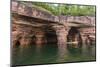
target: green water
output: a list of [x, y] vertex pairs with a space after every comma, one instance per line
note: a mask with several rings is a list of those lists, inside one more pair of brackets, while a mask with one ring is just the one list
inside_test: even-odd
[[56, 44], [46, 44], [44, 45], [34, 45], [26, 47], [17, 47], [12, 49], [12, 64], [15, 65], [21, 65], [34, 64], [38, 64], [53, 63], [59, 63], [68, 62], [83, 61], [91, 61], [96, 60], [95, 51], [95, 45], [93, 45], [90, 47], [84, 46], [86, 47], [79, 48], [75, 48], [69, 47], [71, 48], [66, 48], [66, 50], [62, 51], [64, 50], [58, 49], [58, 48]]

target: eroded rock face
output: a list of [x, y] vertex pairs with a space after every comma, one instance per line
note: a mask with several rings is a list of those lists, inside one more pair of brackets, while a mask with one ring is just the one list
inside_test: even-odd
[[[12, 14], [14, 15], [15, 14], [17, 15], [13, 16], [13, 20], [11, 21], [13, 21], [12, 26], [12, 39], [13, 45], [19, 44], [25, 46], [25, 45], [29, 45], [34, 43], [38, 45], [41, 44], [45, 43], [47, 42], [45, 33], [47, 33], [44, 30], [44, 28], [48, 28], [45, 26], [52, 27], [55, 32], [56, 32], [57, 42], [59, 49], [62, 51], [63, 48], [65, 50], [66, 49], [67, 39], [68, 34], [69, 30], [69, 29], [71, 26], [72, 25], [68, 26], [67, 22], [68, 23], [70, 23], [70, 22], [74, 24], [80, 23], [88, 27], [89, 26], [95, 26], [95, 17], [83, 16], [55, 16], [51, 14], [50, 14], [47, 12], [37, 9], [33, 7], [33, 8], [28, 6], [28, 5], [23, 4], [19, 2], [15, 2], [17, 1], [13, 2], [12, 3]], [[89, 34], [91, 37], [91, 33], [95, 33], [95, 31], [95, 27], [93, 30], [94, 30], [94, 31], [90, 31], [93, 29], [92, 28], [81, 28], [81, 26], [77, 27], [79, 28], [79, 32], [81, 32], [81, 35], [83, 42], [87, 39], [85, 38], [90, 39], [86, 37], [83, 36], [86, 35], [88, 32], [88, 36]], [[72, 38], [76, 40], [74, 41], [77, 41], [77, 37], [78, 37], [76, 34], [76, 38]], [[87, 40], [88, 42], [90, 41], [88, 40]], [[87, 24], [89, 25], [86, 25]]]
[[23, 32], [22, 34], [23, 34], [21, 37], [20, 41], [20, 45], [25, 45], [23, 46], [27, 45], [30, 45], [32, 42], [32, 33]]
[[41, 28], [36, 28], [25, 25], [16, 24], [13, 24], [12, 28], [13, 26], [12, 36], [12, 40], [14, 47], [17, 43], [18, 41], [19, 43], [19, 45], [26, 46], [32, 44], [42, 44], [46, 42], [45, 35], [45, 34]]
[[13, 31], [12, 34], [12, 40], [13, 46], [16, 46], [17, 42], [19, 42], [21, 37], [21, 32], [15, 31]]
[[[29, 19], [27, 21], [25, 16], [25, 21], [23, 17], [23, 21], [22, 19], [21, 21], [22, 17], [18, 17], [20, 18], [14, 16], [13, 18], [17, 19], [18, 20], [13, 20], [12, 27], [13, 27], [12, 30], [12, 40], [13, 46], [16, 46], [17, 44], [23, 46], [27, 46], [33, 44], [40, 45], [48, 42], [46, 38], [46, 33], [48, 33], [44, 30], [48, 30], [48, 28], [48, 27], [44, 26], [46, 25], [42, 26], [43, 24], [39, 22], [37, 22], [33, 20]], [[54, 39], [57, 39], [57, 42], [59, 50], [62, 52], [65, 50], [66, 52], [67, 44], [67, 38], [70, 27], [69, 28], [66, 24], [66, 27], [62, 25], [59, 25], [55, 24], [57, 25], [53, 24], [55, 25], [51, 24], [51, 26], [49, 23], [49, 27], [54, 30], [55, 31], [51, 33], [54, 33], [56, 38]], [[86, 38], [87, 38], [87, 43], [91, 43], [90, 42], [89, 38], [88, 38], [83, 36], [89, 33], [90, 36], [90, 33], [88, 32], [95, 33], [95, 31], [93, 32], [91, 28], [87, 29], [89, 28], [84, 29], [86, 28], [76, 28], [79, 30], [82, 40], [82, 42], [86, 42]], [[74, 39], [72, 42], [76, 41], [75, 42], [79, 40], [78, 36], [77, 35], [71, 39]], [[30, 24], [34, 24], [34, 26], [32, 25]], [[35, 23], [32, 23], [33, 21]], [[77, 46], [79, 45], [74, 45]], [[32, 22], [30, 22], [31, 20]], [[46, 27], [47, 29], [45, 29]], [[93, 30], [95, 30], [94, 28]], [[39, 27], [36, 27], [37, 26]]]
[[80, 31], [83, 43], [84, 45], [84, 43], [88, 45], [92, 45], [95, 41], [95, 27], [90, 27], [92, 28], [80, 28], [79, 31]]

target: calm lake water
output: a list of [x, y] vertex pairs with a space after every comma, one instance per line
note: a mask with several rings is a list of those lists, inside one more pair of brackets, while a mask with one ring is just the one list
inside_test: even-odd
[[12, 64], [15, 65], [20, 65], [35, 64], [40, 64], [51, 63], [55, 63], [68, 62], [83, 61], [90, 61], [94, 60], [92, 61], [96, 60], [95, 51], [95, 45], [90, 46], [92, 47], [88, 47], [85, 45], [81, 48], [77, 48], [69, 47], [71, 48], [66, 48], [66, 50], [62, 51], [64, 50], [59, 50], [57, 46], [58, 45], [52, 44], [47, 44], [43, 45], [35, 45], [24, 47], [17, 47], [12, 49]]

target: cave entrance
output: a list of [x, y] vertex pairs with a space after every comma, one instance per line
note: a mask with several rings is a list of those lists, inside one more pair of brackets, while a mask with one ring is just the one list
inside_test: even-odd
[[80, 33], [76, 27], [72, 27], [69, 31], [67, 38], [68, 40], [67, 39], [68, 43], [68, 46], [75, 47], [81, 47], [82, 43], [82, 39]]
[[50, 29], [47, 29], [45, 34], [47, 42], [47, 44], [57, 44], [57, 37], [56, 32], [52, 29], [48, 28]]
[[34, 45], [36, 44], [36, 39], [35, 35], [32, 36], [32, 40], [31, 44]]
[[20, 46], [20, 42], [18, 41], [17, 40], [15, 44], [17, 48], [18, 47]]

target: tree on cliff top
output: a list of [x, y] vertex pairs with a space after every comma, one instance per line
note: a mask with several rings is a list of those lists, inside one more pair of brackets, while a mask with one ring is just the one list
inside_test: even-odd
[[[48, 12], [54, 15], [67, 15], [80, 16], [95, 16], [95, 11], [96, 13], [95, 9], [95, 6], [91, 5], [92, 6], [88, 5], [79, 5], [65, 4], [56, 4], [52, 3], [38, 2], [31, 2], [33, 6], [34, 6], [40, 9]], [[26, 3], [25, 1], [24, 3]]]

